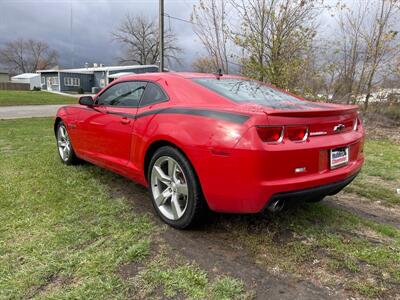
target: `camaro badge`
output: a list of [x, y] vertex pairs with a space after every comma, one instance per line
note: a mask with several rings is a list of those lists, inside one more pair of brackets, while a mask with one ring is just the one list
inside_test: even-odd
[[339, 124], [333, 128], [334, 133], [335, 132], [339, 132], [345, 129], [345, 125], [341, 124]]

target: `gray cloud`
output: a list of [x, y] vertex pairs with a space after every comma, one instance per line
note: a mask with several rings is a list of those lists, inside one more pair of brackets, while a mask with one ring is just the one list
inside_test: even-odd
[[[121, 45], [112, 40], [111, 33], [118, 25], [127, 13], [135, 15], [144, 15], [157, 18], [158, 12], [158, 0], [141, 1], [137, 0], [71, 0], [67, 1], [45, 0], [0, 0], [0, 46], [6, 42], [19, 38], [31, 38], [46, 41], [50, 46], [58, 51], [60, 55], [59, 64], [65, 67], [80, 67], [86, 62], [93, 63], [116, 64], [121, 52]], [[165, 23], [166, 30], [172, 29], [177, 33], [179, 46], [183, 49], [183, 66], [170, 66], [175, 69], [185, 70], [190, 69], [190, 65], [193, 58], [204, 53], [194, 33], [191, 25], [189, 24], [166, 18]], [[185, 19], [189, 19], [193, 4], [197, 3], [197, 0], [165, 0], [165, 10], [168, 14]], [[71, 26], [71, 11], [72, 13], [72, 29]]]

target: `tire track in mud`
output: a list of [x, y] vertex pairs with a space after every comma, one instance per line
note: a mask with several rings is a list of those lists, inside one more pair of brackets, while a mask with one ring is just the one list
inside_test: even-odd
[[194, 262], [207, 271], [210, 277], [221, 275], [229, 275], [240, 279], [245, 283], [246, 289], [255, 291], [255, 299], [347, 299], [345, 295], [328, 289], [314, 285], [311, 281], [295, 279], [291, 274], [277, 275], [271, 273], [256, 264], [253, 257], [245, 248], [240, 245], [240, 241], [231, 236], [229, 231], [220, 224], [222, 219], [228, 219], [222, 222], [229, 222], [229, 216], [211, 217], [206, 219], [204, 224], [195, 229], [180, 231], [164, 225], [157, 217], [146, 189], [118, 175], [113, 175], [111, 179], [106, 182], [113, 196], [118, 197], [125, 197], [135, 211], [144, 214], [151, 214], [153, 221], [158, 225], [167, 228], [161, 231], [160, 236], [173, 250], [188, 260]]
[[335, 196], [327, 197], [323, 202], [332, 207], [342, 209], [364, 218], [365, 218], [378, 223], [387, 224], [400, 229], [400, 208], [395, 206], [391, 207], [384, 206], [370, 200], [362, 197], [355, 194], [345, 193], [341, 192], [341, 193]]

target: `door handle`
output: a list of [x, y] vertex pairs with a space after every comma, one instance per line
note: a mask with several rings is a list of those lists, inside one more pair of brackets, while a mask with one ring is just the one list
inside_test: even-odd
[[130, 119], [129, 119], [126, 117], [122, 117], [120, 122], [123, 124], [129, 124], [130, 123]]

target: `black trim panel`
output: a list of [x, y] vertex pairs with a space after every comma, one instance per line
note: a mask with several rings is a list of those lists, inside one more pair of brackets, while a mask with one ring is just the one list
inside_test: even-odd
[[241, 114], [222, 111], [215, 110], [201, 109], [179, 108], [175, 108], [171, 107], [173, 108], [168, 108], [164, 110], [159, 111], [158, 113], [163, 114], [183, 114], [199, 116], [207, 117], [216, 119], [220, 119], [228, 121], [235, 123], [242, 124], [247, 121], [250, 117], [246, 115]]
[[162, 109], [157, 109], [149, 110], [145, 112], [137, 114], [135, 117], [137, 119], [148, 116], [158, 114], [167, 109], [169, 108], [160, 108]]
[[358, 172], [341, 181], [336, 182], [325, 185], [315, 187], [301, 190], [294, 191], [275, 194], [270, 198], [266, 206], [278, 200], [290, 200], [294, 199], [303, 200], [308, 200], [329, 195], [335, 195], [354, 180], [354, 179], [358, 174]]
[[[179, 108], [169, 107], [167, 108], [155, 109], [134, 115], [135, 114], [129, 114], [125, 113], [108, 111], [104, 111], [104, 113], [119, 115], [125, 117], [133, 119], [137, 119], [148, 116], [152, 115], [161, 114], [184, 114], [189, 115], [200, 116], [217, 119], [221, 119], [235, 123], [242, 124], [248, 120], [250, 116], [242, 114], [223, 111], [204, 109]], [[91, 110], [96, 110], [94, 106], [93, 108], [80, 108], [82, 109]]]

